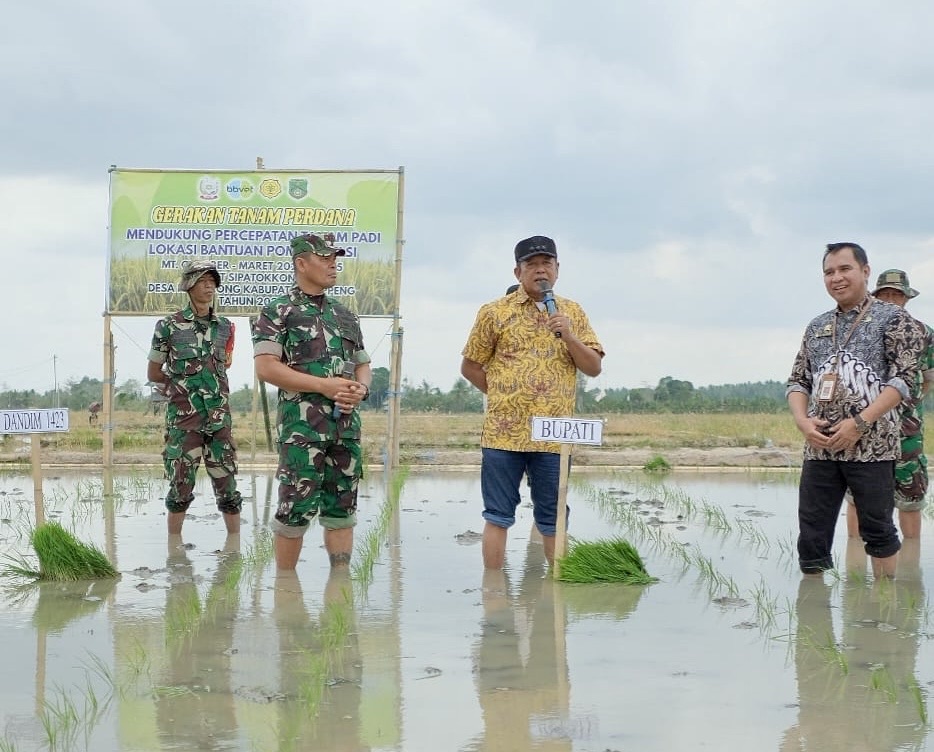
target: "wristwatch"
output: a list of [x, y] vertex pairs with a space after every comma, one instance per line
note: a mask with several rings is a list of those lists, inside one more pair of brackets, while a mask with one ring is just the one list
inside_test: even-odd
[[364, 396], [362, 397], [361, 401], [367, 401], [370, 395], [370, 389], [369, 385], [363, 384], [360, 385], [364, 386], [365, 392]]
[[857, 413], [852, 416], [858, 430], [860, 434], [864, 434], [868, 432], [870, 428], [870, 424], [864, 420], [860, 413]]

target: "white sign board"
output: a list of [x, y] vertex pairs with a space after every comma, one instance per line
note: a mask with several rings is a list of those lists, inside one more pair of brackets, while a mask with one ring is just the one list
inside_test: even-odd
[[603, 420], [589, 420], [573, 418], [532, 417], [532, 440], [575, 444], [602, 445]]
[[69, 428], [69, 409], [51, 409], [0, 410], [0, 434], [48, 433], [53, 432], [67, 432]]

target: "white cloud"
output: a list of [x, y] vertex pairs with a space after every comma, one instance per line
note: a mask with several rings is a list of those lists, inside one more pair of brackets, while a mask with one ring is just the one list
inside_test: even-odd
[[[456, 6], [412, 0], [382, 6], [355, 0], [337, 6], [248, 0], [237, 15], [217, 0], [200, 3], [101, 0], [80, 6], [57, 1], [8, 8], [0, 48], [0, 92], [10, 116], [0, 121], [0, 250], [7, 273], [17, 273], [5, 300], [24, 320], [6, 330], [0, 384], [47, 387], [53, 353], [63, 378], [100, 374], [108, 166], [250, 168], [261, 155], [269, 168], [406, 168], [403, 374], [447, 389], [459, 375], [460, 350], [479, 304], [500, 294], [512, 280], [512, 245], [523, 236], [544, 232], [558, 239], [562, 266], [558, 293], [582, 302], [607, 349], [602, 385], [633, 386], [669, 375], [699, 384], [785, 377], [805, 323], [830, 304], [820, 280], [820, 257], [825, 242], [852, 238], [868, 249], [874, 273], [891, 266], [905, 267], [922, 295], [909, 306], [918, 317], [934, 321], [934, 237], [930, 225], [934, 60], [926, 51], [934, 7], [916, 0], [885, 8], [870, 2], [743, 4], [714, 0], [689, 4], [605, 3], [584, 10], [556, 2]], [[117, 319], [117, 376], [142, 378], [152, 319]], [[241, 325], [234, 384], [250, 378], [248, 338]], [[388, 354], [380, 321], [367, 345]]]

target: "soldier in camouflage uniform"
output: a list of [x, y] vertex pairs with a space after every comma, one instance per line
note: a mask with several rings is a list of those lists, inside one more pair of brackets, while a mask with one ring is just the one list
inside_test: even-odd
[[353, 541], [358, 483], [362, 474], [361, 421], [357, 406], [368, 396], [371, 377], [370, 358], [365, 350], [358, 318], [345, 306], [324, 294], [336, 281], [338, 258], [346, 252], [331, 245], [333, 238], [307, 234], [292, 238], [291, 245], [296, 285], [288, 293], [269, 302], [253, 325], [252, 334], [257, 377], [278, 387], [279, 479], [278, 507], [272, 524], [278, 570], [295, 570], [310, 519], [317, 517], [324, 530], [324, 542], [332, 566], [349, 564]]
[[[900, 437], [901, 457], [895, 467], [895, 505], [898, 510], [899, 527], [904, 538], [919, 538], [921, 529], [921, 512], [926, 504], [925, 498], [928, 487], [927, 459], [924, 452], [923, 400], [934, 382], [934, 330], [922, 322], [915, 320], [926, 336], [925, 347], [920, 358], [918, 377], [912, 389], [911, 398], [900, 405]], [[919, 295], [918, 291], [911, 287], [906, 272], [898, 269], [890, 269], [879, 275], [876, 287], [872, 294], [877, 298], [904, 308], [909, 300]], [[859, 533], [851, 498], [847, 497], [850, 502], [847, 512], [848, 530], [851, 537], [857, 537]]]
[[168, 533], [180, 535], [185, 515], [192, 502], [197, 470], [203, 457], [206, 469], [211, 480], [218, 508], [222, 513], [228, 533], [239, 533], [242, 500], [235, 479], [237, 467], [235, 446], [232, 439], [227, 370], [231, 362], [234, 338], [234, 325], [229, 319], [213, 314], [214, 295], [222, 280], [213, 262], [197, 260], [184, 266], [179, 288], [188, 294], [189, 304], [182, 310], [161, 319], [155, 326], [147, 373], [149, 381], [161, 385], [166, 395], [164, 464], [166, 476], [170, 483], [165, 502], [168, 513]]

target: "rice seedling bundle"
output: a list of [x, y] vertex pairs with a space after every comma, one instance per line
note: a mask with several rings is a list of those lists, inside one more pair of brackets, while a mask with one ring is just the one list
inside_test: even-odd
[[36, 552], [39, 562], [39, 570], [33, 575], [42, 580], [73, 581], [116, 577], [120, 575], [105, 555], [95, 547], [77, 540], [73, 534], [67, 531], [58, 522], [49, 522], [38, 525], [31, 534], [31, 542]]
[[658, 580], [649, 575], [639, 554], [632, 544], [621, 538], [614, 538], [587, 542], [570, 540], [568, 554], [561, 559], [559, 568], [561, 581], [579, 583], [618, 582], [628, 584], [650, 584]]

